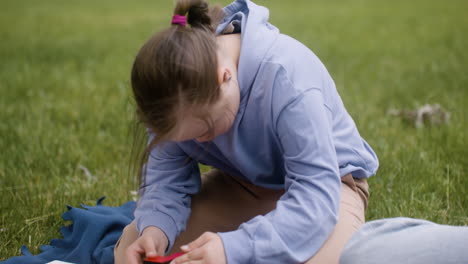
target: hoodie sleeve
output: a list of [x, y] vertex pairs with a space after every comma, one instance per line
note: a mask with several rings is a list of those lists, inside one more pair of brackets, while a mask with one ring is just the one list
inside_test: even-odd
[[168, 142], [156, 147], [151, 151], [146, 166], [146, 184], [142, 188], [143, 194], [138, 201], [135, 213], [136, 225], [140, 235], [147, 226], [155, 226], [164, 231], [169, 241], [168, 250], [172, 247], [175, 239], [181, 232], [185, 230], [187, 220], [190, 213], [191, 195], [198, 192], [201, 184], [199, 168], [197, 162], [189, 158], [175, 142]]
[[241, 225], [238, 230], [224, 233], [220, 233], [224, 244], [228, 264], [241, 263], [303, 263], [317, 252], [329, 236], [337, 221], [341, 185], [335, 148], [333, 142], [328, 109], [325, 105], [320, 89], [312, 88], [304, 91], [290, 101], [280, 112], [276, 120], [276, 132], [284, 155], [285, 177], [285, 193], [278, 202], [276, 209], [264, 216], [260, 215]]

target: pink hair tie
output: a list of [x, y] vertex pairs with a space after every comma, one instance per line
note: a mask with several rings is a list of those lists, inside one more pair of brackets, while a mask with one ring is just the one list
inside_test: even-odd
[[178, 24], [184, 27], [185, 27], [187, 23], [187, 19], [186, 16], [178, 15], [174, 15], [172, 21], [172, 23], [173, 25]]

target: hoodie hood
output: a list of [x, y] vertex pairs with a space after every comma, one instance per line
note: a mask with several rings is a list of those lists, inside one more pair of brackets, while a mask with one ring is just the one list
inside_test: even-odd
[[216, 30], [216, 34], [223, 34], [228, 27], [234, 27], [236, 32], [240, 30], [241, 36], [241, 49], [238, 68], [238, 81], [240, 89], [240, 110], [243, 108], [259, 69], [265, 56], [279, 35], [279, 30], [268, 22], [269, 16], [269, 10], [262, 6], [257, 5], [249, 0], [237, 0], [224, 8], [225, 16], [219, 25]]

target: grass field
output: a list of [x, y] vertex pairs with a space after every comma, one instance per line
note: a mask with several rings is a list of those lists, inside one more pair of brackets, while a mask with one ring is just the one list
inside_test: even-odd
[[[66, 210], [65, 205], [93, 204], [100, 196], [107, 196], [105, 205], [118, 205], [130, 199], [136, 184], [128, 169], [132, 139], [129, 129], [133, 109], [129, 86], [129, 72], [134, 55], [150, 34], [169, 25], [174, 1], [139, 0], [65, 1], [3, 0], [0, 12], [0, 208], [0, 260], [19, 253], [19, 247], [24, 244], [37, 254], [39, 245], [59, 236], [59, 227], [64, 224], [60, 216]], [[264, 0], [257, 2], [270, 8], [271, 21], [285, 33], [305, 43], [320, 57], [333, 76], [346, 107], [355, 120], [362, 135], [378, 154], [381, 164], [377, 175], [369, 180], [371, 192], [368, 220], [399, 216], [422, 218], [446, 224], [468, 225], [468, 124], [467, 119], [468, 105], [468, 28], [468, 1], [402, 0], [296, 1]], [[417, 128], [387, 114], [389, 108], [413, 109], [427, 103], [438, 103], [451, 113], [450, 124], [438, 127]], [[94, 177], [87, 177], [82, 167], [87, 168]]]

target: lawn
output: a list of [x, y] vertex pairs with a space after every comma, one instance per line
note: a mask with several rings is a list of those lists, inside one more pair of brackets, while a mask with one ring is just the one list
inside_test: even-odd
[[[128, 171], [132, 146], [131, 130], [133, 107], [129, 84], [129, 72], [133, 58], [141, 45], [152, 33], [168, 26], [172, 13], [173, 1], [145, 1], [101, 0], [63, 1], [3, 0], [0, 12], [0, 193], [0, 260], [19, 254], [19, 247], [24, 244], [37, 254], [39, 246], [59, 236], [59, 229], [64, 223], [60, 216], [66, 209], [65, 205], [93, 204], [100, 196], [108, 196], [103, 204], [115, 206], [132, 199], [131, 191], [136, 189], [135, 176]], [[377, 175], [369, 180], [371, 196], [367, 220], [399, 216], [423, 218], [445, 224], [468, 225], [468, 145], [467, 141], [468, 85], [468, 28], [468, 1], [402, 0], [296, 1], [264, 0], [256, 2], [270, 8], [271, 21], [285, 33], [303, 42], [319, 56], [331, 73], [343, 100], [363, 136], [379, 155], [380, 167]], [[446, 125], [418, 128], [386, 113], [390, 109], [414, 109], [425, 104], [438, 104], [451, 113], [450, 122]]]

